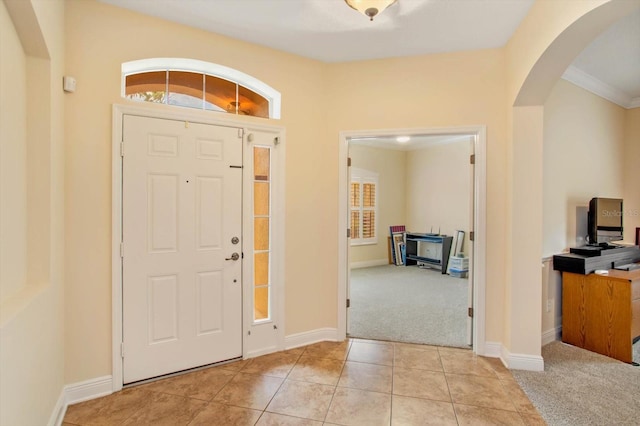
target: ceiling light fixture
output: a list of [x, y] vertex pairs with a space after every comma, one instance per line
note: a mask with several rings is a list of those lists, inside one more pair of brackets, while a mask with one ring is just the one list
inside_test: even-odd
[[373, 18], [393, 4], [397, 2], [397, 0], [345, 0], [346, 3], [352, 8], [362, 13], [368, 17], [369, 17], [372, 22]]
[[400, 136], [396, 138], [396, 141], [400, 143], [405, 143], [409, 141], [410, 139], [410, 137], [408, 136]]

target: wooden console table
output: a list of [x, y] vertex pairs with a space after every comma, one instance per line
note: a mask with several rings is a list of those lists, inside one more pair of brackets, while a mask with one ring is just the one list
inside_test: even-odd
[[562, 341], [567, 343], [630, 363], [632, 362], [632, 345], [634, 338], [640, 337], [640, 270], [629, 271], [609, 270], [608, 275], [602, 275], [593, 273], [586, 275], [568, 272], [563, 272], [562, 286], [563, 290], [562, 311]]

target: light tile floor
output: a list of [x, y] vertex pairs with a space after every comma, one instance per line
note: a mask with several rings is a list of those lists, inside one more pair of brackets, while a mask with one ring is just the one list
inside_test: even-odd
[[205, 369], [129, 388], [109, 396], [69, 406], [62, 425], [234, 425], [367, 425], [542, 425], [546, 424], [500, 360], [475, 356], [470, 350], [398, 343], [350, 339], [343, 342], [323, 342], [304, 347]]

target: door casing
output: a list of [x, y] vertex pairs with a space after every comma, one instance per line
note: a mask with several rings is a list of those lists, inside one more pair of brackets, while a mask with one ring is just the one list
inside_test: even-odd
[[[149, 104], [139, 105], [114, 104], [112, 108], [112, 283], [112, 391], [117, 392], [123, 388], [122, 329], [123, 325], [122, 298], [122, 263], [121, 252], [122, 230], [122, 189], [123, 181], [122, 170], [121, 143], [123, 139], [123, 115], [136, 115], [155, 118], [243, 128], [244, 133], [243, 144], [246, 151], [254, 145], [246, 136], [252, 131], [272, 134], [277, 137], [279, 147], [276, 160], [281, 171], [272, 187], [273, 193], [274, 226], [273, 235], [273, 259], [272, 266], [274, 296], [273, 313], [274, 320], [278, 325], [278, 331], [274, 335], [275, 341], [263, 349], [254, 347], [248, 340], [249, 331], [255, 326], [243, 319], [243, 359], [284, 349], [284, 331], [285, 327], [284, 304], [284, 210], [285, 129], [279, 126], [254, 124], [235, 116], [218, 114], [200, 110], [176, 109], [170, 106]], [[243, 310], [253, 309], [252, 300], [244, 297], [242, 302]], [[243, 179], [243, 194], [251, 190], [252, 181]], [[243, 214], [243, 223], [248, 223], [250, 213], [244, 209]], [[247, 283], [247, 279], [243, 278], [243, 290]]]
[[473, 272], [473, 351], [481, 356], [487, 354], [487, 347], [485, 339], [486, 307], [485, 303], [486, 281], [486, 126], [468, 126], [464, 127], [426, 128], [410, 128], [354, 131], [342, 131], [339, 135], [339, 181], [338, 204], [339, 208], [338, 227], [338, 288], [337, 295], [338, 317], [337, 340], [342, 340], [346, 338], [347, 328], [347, 317], [346, 302], [347, 298], [349, 266], [348, 261], [348, 240], [347, 236], [348, 220], [348, 145], [350, 139], [368, 137], [405, 135], [409, 136], [420, 135], [447, 135], [466, 134], [474, 136], [474, 153], [475, 157], [473, 199], [473, 221], [474, 241], [472, 274]]

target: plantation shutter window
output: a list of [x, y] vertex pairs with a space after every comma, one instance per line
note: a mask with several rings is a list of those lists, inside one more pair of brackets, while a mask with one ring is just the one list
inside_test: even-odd
[[378, 177], [377, 173], [357, 169], [353, 169], [350, 187], [350, 218], [351, 240], [352, 245], [377, 244], [377, 214], [378, 198], [377, 194], [378, 184]]

